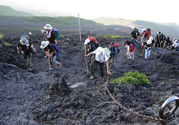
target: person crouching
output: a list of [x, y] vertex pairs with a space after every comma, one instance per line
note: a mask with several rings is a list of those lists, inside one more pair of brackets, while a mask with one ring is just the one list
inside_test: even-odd
[[36, 50], [33, 46], [33, 43], [32, 45], [26, 37], [21, 37], [20, 40], [19, 44], [17, 46], [17, 54], [21, 54], [20, 53], [24, 56], [24, 58], [26, 61], [26, 65], [28, 69], [28, 71], [32, 71], [33, 70], [32, 57], [32, 49], [36, 54], [37, 55], [38, 54]]
[[49, 70], [53, 70], [55, 67], [55, 63], [59, 69], [61, 65], [61, 63], [56, 60], [56, 51], [53, 45], [49, 44], [49, 41], [42, 41], [41, 44], [40, 48], [44, 49], [46, 54], [47, 57], [48, 55], [49, 61]]

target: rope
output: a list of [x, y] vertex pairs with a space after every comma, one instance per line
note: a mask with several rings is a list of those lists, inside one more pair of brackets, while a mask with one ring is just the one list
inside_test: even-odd
[[146, 115], [140, 114], [136, 112], [132, 111], [129, 109], [120, 104], [112, 95], [109, 90], [108, 91], [107, 85], [109, 81], [109, 76], [108, 74], [108, 78], [105, 84], [105, 88], [110, 96], [116, 104], [122, 108], [124, 110], [132, 114], [144, 119], [155, 121], [159, 122], [163, 125], [167, 124], [165, 123], [167, 122], [163, 119], [155, 117], [148, 116]]

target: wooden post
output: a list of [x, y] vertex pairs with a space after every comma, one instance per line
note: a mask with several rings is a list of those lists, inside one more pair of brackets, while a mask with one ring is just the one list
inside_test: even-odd
[[78, 13], [78, 20], [79, 28], [79, 32], [80, 42], [81, 40], [81, 28], [79, 15]]

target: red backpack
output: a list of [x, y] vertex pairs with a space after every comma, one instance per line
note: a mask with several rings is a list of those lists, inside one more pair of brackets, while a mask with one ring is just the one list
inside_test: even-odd
[[91, 41], [94, 43], [95, 43], [96, 49], [99, 45], [99, 44], [97, 40], [93, 37], [90, 36], [89, 39]]
[[114, 43], [114, 45], [117, 49], [119, 54], [120, 51], [119, 46], [119, 44], [118, 43]]
[[130, 53], [134, 51], [135, 49], [134, 45], [131, 43], [130, 44], [130, 52], [129, 50]]
[[90, 36], [89, 39], [90, 41], [94, 42], [98, 42], [95, 38]]

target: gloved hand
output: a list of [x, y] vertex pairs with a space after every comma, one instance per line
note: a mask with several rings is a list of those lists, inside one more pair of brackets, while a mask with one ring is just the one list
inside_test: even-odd
[[41, 33], [45, 33], [45, 29], [44, 31], [42, 28]]

